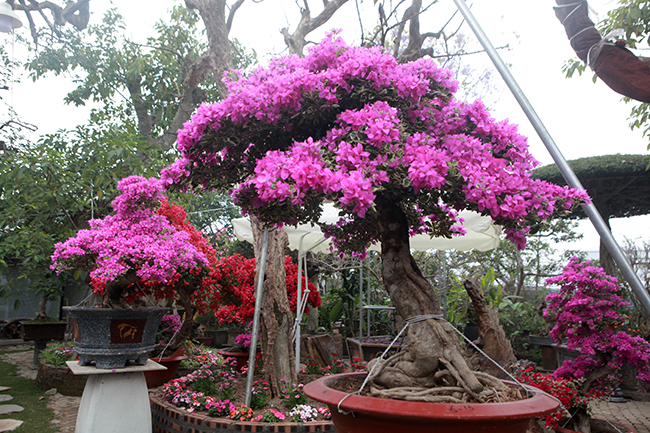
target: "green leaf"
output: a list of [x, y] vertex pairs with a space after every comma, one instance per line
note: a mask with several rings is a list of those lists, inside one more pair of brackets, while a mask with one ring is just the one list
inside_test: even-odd
[[332, 323], [336, 322], [341, 319], [343, 310], [343, 300], [339, 299], [336, 304], [335, 303], [329, 313], [329, 321]]

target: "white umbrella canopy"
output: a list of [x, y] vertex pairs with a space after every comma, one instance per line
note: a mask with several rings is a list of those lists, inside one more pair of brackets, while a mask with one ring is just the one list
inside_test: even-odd
[[[455, 236], [450, 239], [442, 237], [431, 237], [425, 234], [421, 234], [411, 237], [410, 244], [412, 250], [423, 251], [434, 249], [439, 250], [453, 249], [463, 251], [474, 249], [481, 251], [486, 251], [497, 248], [500, 242], [501, 226], [494, 225], [491, 218], [471, 211], [461, 211], [459, 216], [464, 219], [463, 226], [467, 233], [462, 236]], [[289, 237], [289, 249], [296, 250], [330, 253], [331, 240], [325, 238], [320, 227], [309, 224], [295, 226], [288, 226], [282, 227]], [[238, 240], [254, 243], [251, 225], [248, 218], [240, 218], [231, 220]], [[324, 208], [320, 221], [326, 223], [333, 224], [337, 222], [339, 218], [337, 209], [332, 204], [326, 204]], [[370, 250], [380, 251], [380, 244], [370, 246]], [[302, 248], [300, 248], [300, 241], [302, 237]]]

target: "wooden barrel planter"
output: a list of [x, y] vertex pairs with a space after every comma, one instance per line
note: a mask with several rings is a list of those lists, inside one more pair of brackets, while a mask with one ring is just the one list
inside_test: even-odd
[[197, 413], [191, 413], [181, 409], [162, 399], [158, 392], [150, 393], [153, 433], [183, 433], [187, 432], [198, 433], [223, 433], [242, 432], [295, 433], [336, 432], [333, 424], [329, 421], [317, 421], [302, 423], [289, 422], [269, 423], [236, 421], [228, 418], [217, 418]]

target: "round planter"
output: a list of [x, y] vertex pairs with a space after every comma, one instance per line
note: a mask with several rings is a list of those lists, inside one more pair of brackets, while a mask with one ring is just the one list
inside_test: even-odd
[[102, 369], [124, 368], [129, 360], [140, 366], [146, 364], [149, 354], [153, 349], [155, 338], [164, 310], [160, 308], [115, 309], [107, 308], [79, 307], [63, 307], [67, 314], [71, 324], [75, 341], [75, 350], [79, 355], [79, 365], [83, 366], [90, 365], [93, 361], [96, 367]]
[[225, 358], [234, 358], [236, 361], [236, 370], [240, 371], [248, 366], [249, 352], [239, 352], [229, 351], [232, 349], [223, 349], [216, 352]]
[[304, 391], [310, 398], [328, 404], [337, 433], [407, 433], [421, 431], [434, 431], [442, 433], [462, 433], [478, 431], [485, 432], [516, 433], [525, 433], [530, 419], [551, 412], [559, 407], [559, 403], [547, 394], [538, 392], [531, 398], [515, 402], [476, 404], [424, 403], [350, 395], [340, 405], [345, 414], [338, 411], [337, 406], [348, 394], [328, 387], [328, 385], [349, 376], [359, 376], [364, 377], [367, 373], [345, 373], [323, 377], [304, 386]]
[[166, 367], [168, 370], [162, 370], [146, 371], [144, 372], [147, 388], [156, 388], [173, 379], [182, 361], [188, 358], [187, 356], [181, 353], [180, 355], [160, 358], [152, 358], [152, 360]]

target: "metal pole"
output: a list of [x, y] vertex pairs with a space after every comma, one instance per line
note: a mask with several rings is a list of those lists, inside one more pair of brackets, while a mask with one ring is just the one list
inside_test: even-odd
[[244, 406], [250, 407], [254, 374], [259, 322], [259, 318], [261, 307], [261, 301], [263, 293], [263, 285], [265, 277], [265, 272], [268, 244], [268, 232], [266, 229], [263, 234], [262, 248], [259, 266], [258, 278], [255, 297], [255, 306], [253, 322], [253, 326], [251, 334], [251, 343], [249, 351], [249, 358]]
[[[370, 281], [370, 272], [368, 269], [367, 276], [367, 291], [366, 295], [367, 301], [367, 306], [371, 306]], [[370, 309], [368, 309], [367, 312], [366, 317], [366, 321], [367, 331], [366, 333], [367, 337], [370, 337], [371, 314], [371, 313]], [[366, 259], [365, 262], [368, 263], [368, 259]]]
[[362, 262], [360, 261], [361, 264], [359, 268], [359, 337], [362, 338], [363, 336], [363, 331], [362, 327], [363, 323], [363, 275]]
[[[574, 188], [584, 189], [576, 175], [568, 164], [557, 146], [530, 103], [473, 15], [463, 0], [454, 0], [457, 7], [473, 31], [530, 121], [551, 155], [568, 185]], [[609, 229], [593, 203], [591, 204], [583, 205], [583, 209], [597, 231], [606, 247], [619, 267], [640, 303], [646, 315], [650, 317], [650, 296], [612, 235]]]
[[300, 325], [302, 320], [300, 308], [301, 304], [302, 275], [302, 267], [303, 241], [307, 233], [305, 233], [300, 238], [298, 254], [298, 277], [297, 288], [296, 311], [296, 321], [294, 327], [295, 351], [295, 369], [297, 373], [300, 369], [300, 337], [301, 329]]

